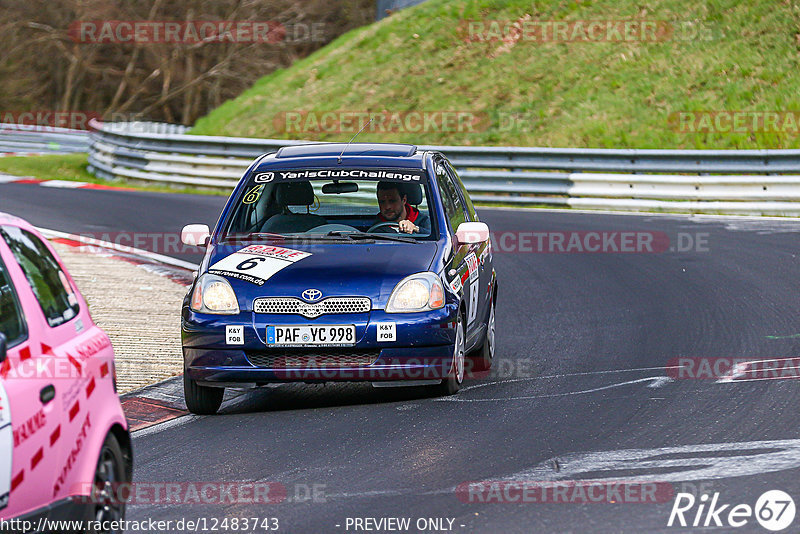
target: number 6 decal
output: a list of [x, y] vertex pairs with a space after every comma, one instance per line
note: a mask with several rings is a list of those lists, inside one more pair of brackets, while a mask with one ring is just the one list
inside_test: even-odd
[[244, 260], [235, 269], [242, 271], [251, 269], [258, 266], [259, 262], [263, 262], [266, 261], [266, 258], [260, 257], [255, 257]]
[[467, 323], [470, 324], [475, 320], [477, 314], [478, 302], [478, 279], [472, 281], [470, 285], [470, 294], [469, 298], [470, 300], [468, 308], [468, 319]]

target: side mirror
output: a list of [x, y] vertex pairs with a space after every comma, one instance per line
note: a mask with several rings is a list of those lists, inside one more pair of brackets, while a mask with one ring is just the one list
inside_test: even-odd
[[181, 240], [183, 244], [195, 246], [207, 246], [210, 238], [210, 230], [208, 226], [204, 224], [191, 224], [183, 227], [181, 234]]
[[1, 363], [6, 360], [7, 356], [7, 340], [4, 334], [0, 333], [0, 363]]
[[463, 222], [458, 227], [456, 231], [456, 238], [459, 245], [466, 244], [475, 244], [484, 242], [489, 239], [489, 228], [484, 222]]

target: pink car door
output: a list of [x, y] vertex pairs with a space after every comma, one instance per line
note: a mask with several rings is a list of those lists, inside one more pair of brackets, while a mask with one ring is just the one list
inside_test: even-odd
[[[70, 414], [66, 412], [62, 400], [78, 380], [65, 364], [65, 359], [56, 355], [65, 335], [65, 330], [59, 335], [54, 335], [54, 326], [61, 325], [77, 313], [77, 302], [73, 305], [58, 296], [65, 292], [59, 275], [61, 268], [38, 237], [27, 231], [13, 226], [1, 226], [0, 230], [3, 271], [0, 284], [5, 283], [3, 298], [3, 331], [9, 331], [6, 361], [0, 364], [0, 375], [10, 411], [12, 454], [7, 507], [0, 511], [0, 516], [13, 517], [49, 505], [56, 496], [54, 485], [61, 464], [64, 436], [69, 433]], [[23, 333], [15, 335], [13, 320], [7, 326], [5, 322], [10, 316], [5, 312], [16, 304]], [[0, 449], [6, 450], [7, 444], [0, 442]]]
[[53, 357], [43, 353], [41, 340], [43, 332], [42, 312], [31, 290], [9, 250], [0, 243], [0, 330], [6, 338], [6, 359], [0, 365], [0, 490], [0, 517], [12, 517], [41, 507], [52, 501], [52, 494], [46, 490], [51, 487], [55, 470], [60, 458], [60, 448], [57, 443], [60, 421], [63, 416], [57, 393], [58, 385], [47, 359]]

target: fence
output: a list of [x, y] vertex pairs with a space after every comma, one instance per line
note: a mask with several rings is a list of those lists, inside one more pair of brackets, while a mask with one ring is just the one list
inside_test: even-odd
[[0, 153], [9, 155], [34, 153], [39, 154], [62, 154], [80, 152], [87, 152], [89, 148], [89, 132], [85, 131], [54, 127], [29, 126], [14, 124], [0, 123]]
[[376, 20], [380, 20], [386, 17], [392, 12], [400, 10], [423, 2], [426, 0], [376, 0]]
[[[445, 153], [457, 169], [475, 202], [514, 205], [544, 205], [594, 209], [800, 216], [800, 150], [661, 150], [440, 146], [419, 146], [423, 150], [436, 150]], [[307, 143], [300, 141], [186, 135], [186, 127], [153, 123], [93, 123], [88, 169], [98, 176], [110, 179], [122, 178], [169, 184], [231, 189], [255, 157], [283, 146]]]

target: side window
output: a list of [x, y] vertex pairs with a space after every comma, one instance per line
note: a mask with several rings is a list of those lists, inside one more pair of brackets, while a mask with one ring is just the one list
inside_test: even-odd
[[13, 286], [4, 264], [0, 261], [0, 331], [6, 338], [8, 347], [12, 347], [24, 341], [27, 337], [27, 332], [26, 325], [20, 304]]
[[466, 205], [468, 216], [470, 221], [479, 221], [476, 211], [467, 191], [466, 188], [455, 170], [449, 162], [445, 163], [448, 172], [460, 189], [462, 198], [463, 198]]
[[41, 240], [29, 232], [12, 226], [0, 227], [0, 234], [8, 244], [27, 279], [42, 309], [49, 325], [55, 327], [70, 320], [76, 316], [79, 310], [77, 298], [66, 276], [53, 256]]
[[459, 225], [466, 220], [465, 212], [463, 202], [458, 192], [458, 188], [449, 174], [441, 162], [436, 162], [436, 168], [437, 180], [446, 214], [450, 224], [451, 231], [455, 232]]

